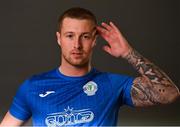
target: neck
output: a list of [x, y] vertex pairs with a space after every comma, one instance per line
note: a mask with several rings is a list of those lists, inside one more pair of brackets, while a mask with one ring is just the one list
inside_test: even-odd
[[59, 68], [59, 71], [63, 74], [67, 76], [83, 76], [89, 72], [90, 72], [91, 68], [90, 64], [83, 66], [79, 67], [81, 66], [75, 66], [67, 64], [63, 64], [63, 62]]

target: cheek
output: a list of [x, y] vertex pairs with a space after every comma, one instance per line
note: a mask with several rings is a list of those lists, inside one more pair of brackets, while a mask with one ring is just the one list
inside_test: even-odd
[[66, 44], [66, 45], [62, 43], [61, 44], [61, 50], [63, 54], [68, 54], [66, 53], [70, 52], [71, 48], [70, 46]]
[[94, 42], [91, 41], [89, 42], [84, 43], [87, 45], [84, 45], [84, 49], [87, 49], [85, 50], [89, 52], [93, 50], [94, 46]]
[[85, 45], [84, 50], [87, 54], [90, 54], [91, 53], [93, 49], [92, 45], [88, 45], [90, 46], [86, 46]]

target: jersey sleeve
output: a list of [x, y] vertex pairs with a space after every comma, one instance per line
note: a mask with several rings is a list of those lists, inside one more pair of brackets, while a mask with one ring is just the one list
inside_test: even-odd
[[31, 113], [29, 108], [28, 107], [26, 98], [27, 96], [28, 84], [29, 83], [27, 79], [19, 88], [14, 98], [10, 108], [9, 111], [11, 115], [20, 120], [24, 121], [28, 120], [31, 116]]
[[127, 105], [133, 107], [134, 107], [133, 102], [132, 104], [131, 92], [132, 84], [133, 86], [134, 77], [132, 77], [124, 75], [115, 74], [111, 74], [110, 73], [109, 78], [112, 84], [112, 87], [114, 95], [117, 97], [118, 101], [119, 104], [122, 105]]

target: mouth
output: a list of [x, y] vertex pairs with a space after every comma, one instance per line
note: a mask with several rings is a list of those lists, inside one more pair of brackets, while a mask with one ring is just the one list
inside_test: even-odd
[[84, 56], [83, 55], [83, 53], [79, 52], [72, 52], [72, 55], [77, 58], [80, 57]]

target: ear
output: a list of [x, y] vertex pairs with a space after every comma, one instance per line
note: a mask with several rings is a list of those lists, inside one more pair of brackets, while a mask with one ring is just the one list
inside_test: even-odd
[[94, 37], [93, 41], [92, 48], [95, 46], [96, 46], [97, 39], [98, 35], [98, 32], [96, 28], [95, 27], [93, 32], [94, 33], [92, 33]]
[[97, 39], [97, 35], [95, 35], [93, 42], [93, 43], [92, 47], [96, 46]]
[[59, 32], [56, 32], [56, 35], [57, 41], [59, 45], [60, 47], [61, 45], [60, 41], [60, 37], [61, 37]]

